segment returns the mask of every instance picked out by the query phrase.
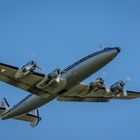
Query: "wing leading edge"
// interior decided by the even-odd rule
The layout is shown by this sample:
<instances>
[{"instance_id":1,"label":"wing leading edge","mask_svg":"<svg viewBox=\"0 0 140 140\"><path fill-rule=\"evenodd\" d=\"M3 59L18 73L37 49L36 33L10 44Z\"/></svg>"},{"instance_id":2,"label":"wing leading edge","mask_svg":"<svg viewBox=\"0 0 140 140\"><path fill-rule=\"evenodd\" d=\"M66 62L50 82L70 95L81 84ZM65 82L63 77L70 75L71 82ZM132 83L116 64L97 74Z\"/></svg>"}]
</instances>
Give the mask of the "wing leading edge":
<instances>
[{"instance_id":1,"label":"wing leading edge","mask_svg":"<svg viewBox=\"0 0 140 140\"><path fill-rule=\"evenodd\" d=\"M11 66L6 64L0 63L0 81L2 81L16 87L18 87L22 89L32 93L35 94L40 94L38 93L42 91L38 91L35 87L35 84L38 82L42 80L42 78L46 75L42 74L41 74L34 72L33 73L29 75L24 78L20 79L16 79L15 77L15 73L17 72L19 68L17 67Z\"/></svg>"},{"instance_id":2,"label":"wing leading edge","mask_svg":"<svg viewBox=\"0 0 140 140\"><path fill-rule=\"evenodd\" d=\"M51 73L50 73L47 75L38 73L33 71L29 71L26 75L22 75L19 79L19 76L17 79L17 72L19 75L21 71L22 74L21 68L20 70L18 67L11 66L6 64L0 63L0 81L2 81L6 83L24 90L30 93L40 96L44 98L48 98L50 95L55 94L58 92L60 92L64 88L66 84L66 80L61 78L61 72L57 69Z\"/></svg>"}]
</instances>

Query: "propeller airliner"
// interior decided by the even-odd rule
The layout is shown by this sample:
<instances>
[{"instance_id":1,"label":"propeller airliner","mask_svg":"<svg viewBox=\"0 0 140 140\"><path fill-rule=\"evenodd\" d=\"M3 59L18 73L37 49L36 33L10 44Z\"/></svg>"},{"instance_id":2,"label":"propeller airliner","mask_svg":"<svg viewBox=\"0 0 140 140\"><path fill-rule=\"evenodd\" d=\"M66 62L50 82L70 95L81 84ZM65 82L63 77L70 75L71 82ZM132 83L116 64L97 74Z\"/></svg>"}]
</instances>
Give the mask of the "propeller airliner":
<instances>
[{"instance_id":1,"label":"propeller airliner","mask_svg":"<svg viewBox=\"0 0 140 140\"><path fill-rule=\"evenodd\" d=\"M108 102L112 100L118 99L134 99L140 97L140 92L129 91L125 89L126 81L121 81L117 82L111 86L107 87L104 80L100 77L88 84L80 83L84 80L90 76L98 71L113 60L121 51L120 47L116 47L112 48L108 47L103 49L89 55L83 58L71 65L67 67L63 70L59 69L55 69L55 70L48 74L43 74L36 71L37 69L41 69L36 62L32 60L22 67L21 68L2 63L0 63L0 81L4 82L11 85L26 91L30 94L14 106L10 107L6 99L4 97L0 103L0 116L1 120L14 119L23 121L30 122L31 126L34 127L38 125L41 120L39 113L38 108L50 102L55 99L59 101L72 102Z\"/></svg>"}]
</instances>

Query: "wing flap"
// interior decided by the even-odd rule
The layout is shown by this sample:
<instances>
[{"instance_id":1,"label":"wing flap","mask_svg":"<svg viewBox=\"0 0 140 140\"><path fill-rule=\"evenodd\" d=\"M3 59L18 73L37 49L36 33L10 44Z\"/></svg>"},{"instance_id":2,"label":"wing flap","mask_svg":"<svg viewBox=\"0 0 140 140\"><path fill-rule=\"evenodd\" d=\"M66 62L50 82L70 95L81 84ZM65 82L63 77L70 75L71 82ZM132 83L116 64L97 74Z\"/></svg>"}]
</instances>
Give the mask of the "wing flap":
<instances>
[{"instance_id":1,"label":"wing flap","mask_svg":"<svg viewBox=\"0 0 140 140\"><path fill-rule=\"evenodd\" d=\"M19 81L15 81L15 80L5 76L0 75L0 81L2 81L6 83L19 88L29 92L36 95L44 97L48 96L47 95L47 93L44 93L44 92L37 89L35 88L37 87L33 87L23 83Z\"/></svg>"},{"instance_id":2,"label":"wing flap","mask_svg":"<svg viewBox=\"0 0 140 140\"><path fill-rule=\"evenodd\" d=\"M110 100L110 98L98 97L85 97L71 96L67 97L69 96L62 96L57 99L59 101L63 101L76 102L109 102Z\"/></svg>"},{"instance_id":3,"label":"wing flap","mask_svg":"<svg viewBox=\"0 0 140 140\"><path fill-rule=\"evenodd\" d=\"M80 84L82 83L79 84L75 86L69 90L63 95L68 96L74 96L85 95L89 90L89 86L88 86L84 84Z\"/></svg>"}]
</instances>

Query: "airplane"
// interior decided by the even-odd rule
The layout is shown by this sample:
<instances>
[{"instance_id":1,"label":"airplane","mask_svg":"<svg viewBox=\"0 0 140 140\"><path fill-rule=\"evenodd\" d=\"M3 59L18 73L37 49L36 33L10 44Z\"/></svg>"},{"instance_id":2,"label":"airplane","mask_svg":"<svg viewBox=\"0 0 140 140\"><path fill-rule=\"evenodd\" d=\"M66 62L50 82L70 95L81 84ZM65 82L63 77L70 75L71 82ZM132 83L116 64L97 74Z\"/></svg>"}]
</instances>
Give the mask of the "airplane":
<instances>
[{"instance_id":1,"label":"airplane","mask_svg":"<svg viewBox=\"0 0 140 140\"><path fill-rule=\"evenodd\" d=\"M109 63L121 52L121 48L117 47L107 47L89 55L83 58L71 65L62 70L58 68L48 74L43 74L35 70L41 69L34 60L29 61L28 63L21 68L2 63L0 63L0 81L4 82L11 85L21 89L30 93L30 94L21 101L14 106L10 107L6 99L4 97L0 103L0 116L1 120L13 119L18 120L25 121L30 123L32 127L36 127L41 120L39 113L38 108L50 102L55 99L59 101L72 102L99 102L104 103L108 102L112 100L123 99L134 99L140 97L140 92L136 92L127 90L125 88L127 81L121 81L117 82L111 86L107 87L103 78L100 77L88 84L81 83L82 81L98 71Z\"/></svg>"}]
</instances>

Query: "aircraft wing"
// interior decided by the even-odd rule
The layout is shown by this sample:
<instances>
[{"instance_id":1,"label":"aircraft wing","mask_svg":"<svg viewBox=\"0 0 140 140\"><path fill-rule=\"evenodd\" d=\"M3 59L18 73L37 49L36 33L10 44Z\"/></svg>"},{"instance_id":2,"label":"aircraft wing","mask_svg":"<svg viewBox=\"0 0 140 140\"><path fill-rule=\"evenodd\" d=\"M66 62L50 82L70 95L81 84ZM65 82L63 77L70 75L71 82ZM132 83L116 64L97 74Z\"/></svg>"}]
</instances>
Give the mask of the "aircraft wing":
<instances>
[{"instance_id":1,"label":"aircraft wing","mask_svg":"<svg viewBox=\"0 0 140 140\"><path fill-rule=\"evenodd\" d=\"M78 102L109 102L111 98L105 95L105 90L102 89L97 91L93 93L94 92L90 93L89 89L90 90L89 86L84 84L80 84L78 85L77 85L71 89L66 92L66 93L62 95L57 98L58 101L63 101Z\"/></svg>"},{"instance_id":2,"label":"aircraft wing","mask_svg":"<svg viewBox=\"0 0 140 140\"><path fill-rule=\"evenodd\" d=\"M2 81L13 86L20 88L33 94L35 94L41 96L48 94L46 93L48 92L44 89L40 89L36 88L36 84L40 82L45 76L45 74L42 74L35 72L32 73L27 76L24 77L20 79L16 79L15 77L15 73L17 72L19 68L17 67L11 66L6 64L0 63L0 81Z\"/></svg>"},{"instance_id":3,"label":"aircraft wing","mask_svg":"<svg viewBox=\"0 0 140 140\"><path fill-rule=\"evenodd\" d=\"M110 92L111 93L105 93L107 92L103 89L99 89L99 90L94 92L90 92L90 89L88 85L80 84L76 86L68 91L63 95L62 95L57 98L59 102L60 101L64 101L77 102L109 102L110 100L117 99L131 99L140 98L140 92L127 91L128 95L126 96L122 95L124 94L120 92L119 94L115 95L114 94Z\"/></svg>"},{"instance_id":4,"label":"aircraft wing","mask_svg":"<svg viewBox=\"0 0 140 140\"><path fill-rule=\"evenodd\" d=\"M114 99L133 99L140 98L140 92L131 91L127 91L128 96L124 96L123 93L120 93L117 97L117 95L111 98Z\"/></svg>"}]
</instances>

